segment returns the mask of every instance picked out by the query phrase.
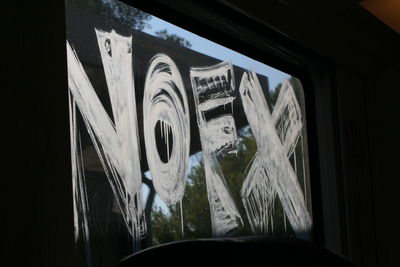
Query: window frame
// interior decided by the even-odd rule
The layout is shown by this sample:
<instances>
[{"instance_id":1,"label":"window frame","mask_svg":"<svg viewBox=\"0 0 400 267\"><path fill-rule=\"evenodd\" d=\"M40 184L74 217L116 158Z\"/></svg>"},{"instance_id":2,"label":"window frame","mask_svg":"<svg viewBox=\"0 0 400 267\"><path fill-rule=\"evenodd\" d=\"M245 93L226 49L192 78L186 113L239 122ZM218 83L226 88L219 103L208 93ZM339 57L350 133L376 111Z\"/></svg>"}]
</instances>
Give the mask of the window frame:
<instances>
[{"instance_id":1,"label":"window frame","mask_svg":"<svg viewBox=\"0 0 400 267\"><path fill-rule=\"evenodd\" d=\"M192 0L184 1L174 0L166 2L159 0L146 1L140 0L120 0L125 3L149 13L205 38L242 54L297 77L302 83L304 89L308 143L310 178L314 232L313 238L316 243L329 247L346 255L346 235L344 217L344 206L341 188L341 179L340 140L337 132L338 122L337 105L334 90L335 86L334 63L315 53L277 30L281 25L269 25L246 14L226 1L202 1ZM282 14L288 10L281 10Z\"/></svg>"},{"instance_id":2,"label":"window frame","mask_svg":"<svg viewBox=\"0 0 400 267\"><path fill-rule=\"evenodd\" d=\"M340 155L339 138L334 129L338 125L337 106L333 89L335 84L333 63L311 51L275 29L277 25L268 25L254 18L247 15L225 1L204 1L190 0L184 1L174 0L166 2L159 0L120 0L120 1L149 13L214 42L273 67L297 77L302 83L304 91L308 142L308 150L310 177L310 183L312 199L313 239L318 244L329 247L346 255L345 246L346 234L344 228L344 215L343 204L340 197L343 193L337 188L341 188L340 169ZM198 15L203 13L203 17Z\"/></svg>"}]
</instances>

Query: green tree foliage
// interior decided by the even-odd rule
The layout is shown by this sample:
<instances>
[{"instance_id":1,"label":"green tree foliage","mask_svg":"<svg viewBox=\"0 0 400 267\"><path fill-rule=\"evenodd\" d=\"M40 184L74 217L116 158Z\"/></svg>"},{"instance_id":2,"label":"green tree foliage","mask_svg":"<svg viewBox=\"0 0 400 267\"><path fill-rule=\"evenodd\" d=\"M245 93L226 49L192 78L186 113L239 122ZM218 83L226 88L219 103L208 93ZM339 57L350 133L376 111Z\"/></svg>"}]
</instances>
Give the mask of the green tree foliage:
<instances>
[{"instance_id":1,"label":"green tree foliage","mask_svg":"<svg viewBox=\"0 0 400 267\"><path fill-rule=\"evenodd\" d=\"M190 42L182 37L179 37L179 36L175 34L171 34L166 30L163 30L155 32L156 36L162 39L166 40L183 47L189 48L192 46Z\"/></svg>"},{"instance_id":2,"label":"green tree foliage","mask_svg":"<svg viewBox=\"0 0 400 267\"><path fill-rule=\"evenodd\" d=\"M104 16L107 20L112 21L121 25L127 26L133 29L140 30L144 30L147 26L147 28L151 28L150 23L149 23L152 18L153 17L149 14L119 1L113 0L66 0L66 5L80 8L95 14ZM155 34L158 37L162 39L183 47L190 48L192 45L188 40L175 34L168 33L166 29L164 30L156 31Z\"/></svg>"},{"instance_id":3,"label":"green tree foliage","mask_svg":"<svg viewBox=\"0 0 400 267\"><path fill-rule=\"evenodd\" d=\"M119 1L113 0L66 0L66 5L70 5L81 8L85 10L96 14L100 14L104 16L109 20L129 27L138 30L142 30L146 27L150 27L148 21L153 17L147 13L127 5Z\"/></svg>"},{"instance_id":4,"label":"green tree foliage","mask_svg":"<svg viewBox=\"0 0 400 267\"><path fill-rule=\"evenodd\" d=\"M153 233L153 243L158 244L181 239L183 238L188 239L211 237L211 222L209 206L207 195L203 161L197 156L197 165L192 168L190 173L187 178L187 184L182 202L183 219L184 223L184 238L182 235L181 215L180 204L168 206L169 212L167 215L166 211L158 207L153 208L151 221Z\"/></svg>"}]
</instances>

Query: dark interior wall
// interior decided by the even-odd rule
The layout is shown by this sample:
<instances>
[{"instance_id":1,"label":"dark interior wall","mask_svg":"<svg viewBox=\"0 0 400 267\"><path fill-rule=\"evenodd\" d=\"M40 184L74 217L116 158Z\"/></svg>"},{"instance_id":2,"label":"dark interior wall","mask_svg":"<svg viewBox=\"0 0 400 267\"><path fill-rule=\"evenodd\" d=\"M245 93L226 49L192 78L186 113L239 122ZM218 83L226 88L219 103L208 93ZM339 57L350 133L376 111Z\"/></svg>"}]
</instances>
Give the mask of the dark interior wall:
<instances>
[{"instance_id":1,"label":"dark interior wall","mask_svg":"<svg viewBox=\"0 0 400 267\"><path fill-rule=\"evenodd\" d=\"M399 35L357 6L355 1L273 1L252 1L230 0L228 4L252 18L275 29L284 37L291 40L305 51L310 51L329 61L330 68L328 77L319 75L313 82L320 90L316 93L321 102L316 106L319 131L321 185L323 200L325 231L325 244L330 248L349 256L360 266L397 266L399 262L397 254L399 235L396 218L400 212L397 190L399 186L398 162L399 138L398 116L400 40ZM3 15L5 33L3 40L6 71L3 88L3 124L7 139L3 139L6 155L1 183L3 213L0 220L4 235L2 243L9 266L73 266L72 190L69 152L68 101L66 78L64 7L62 1L11 2L7 6ZM262 47L264 40L255 38Z\"/></svg>"},{"instance_id":2,"label":"dark interior wall","mask_svg":"<svg viewBox=\"0 0 400 267\"><path fill-rule=\"evenodd\" d=\"M2 6L3 13L2 36L4 53L2 54L3 68L2 104L3 112L2 117L3 131L6 135L3 148L5 158L1 180L2 201L1 228L2 266L73 266L72 191L70 161L68 103L65 49L65 26L63 1L10 1Z\"/></svg>"},{"instance_id":3,"label":"dark interior wall","mask_svg":"<svg viewBox=\"0 0 400 267\"><path fill-rule=\"evenodd\" d=\"M338 105L337 109L339 124L341 152L342 174L341 186L343 201L343 205L345 218L344 219L346 235L343 243L346 245L347 254L362 266L376 266L377 262L376 248L375 217L373 209L374 199L373 201L372 182L373 177L370 172L371 166L369 147L369 131L367 127L368 111L366 95L366 81L363 76L353 72L348 71L342 68L337 68L337 84L336 89L337 93Z\"/></svg>"},{"instance_id":4,"label":"dark interior wall","mask_svg":"<svg viewBox=\"0 0 400 267\"><path fill-rule=\"evenodd\" d=\"M397 191L399 184L397 169L399 142L399 127L395 125L399 121L397 108L400 88L397 81L400 71L400 67L392 68L388 67L377 77L372 77L338 69L337 82L337 93L340 123L341 144L342 148L343 184L344 201L346 209L346 225L348 253L360 266L397 266L399 262L398 255L395 254L399 245L398 241L400 236L397 230L396 219L400 210Z\"/></svg>"},{"instance_id":5,"label":"dark interior wall","mask_svg":"<svg viewBox=\"0 0 400 267\"><path fill-rule=\"evenodd\" d=\"M371 195L375 219L376 239L375 245L378 261L381 266L396 266L400 263L398 252L400 236L397 223L400 210L400 204L398 190L400 185L398 169L398 165L400 158L398 153L400 146L399 135L400 137L399 117L398 102L400 95L400 86L398 80L400 72L400 64L396 68L387 68L379 78L369 80L367 84L367 102L369 117L368 123L369 135L371 170L372 182L371 186L372 190Z\"/></svg>"},{"instance_id":6,"label":"dark interior wall","mask_svg":"<svg viewBox=\"0 0 400 267\"><path fill-rule=\"evenodd\" d=\"M227 0L227 2L254 19L271 26L285 36L304 48L309 49L330 60L339 66L361 74L368 74L376 77L388 67L394 67L400 54L398 50L399 34L394 31L358 5L356 0L321 1L313 0L307 1L281 0L255 1Z\"/></svg>"}]
</instances>

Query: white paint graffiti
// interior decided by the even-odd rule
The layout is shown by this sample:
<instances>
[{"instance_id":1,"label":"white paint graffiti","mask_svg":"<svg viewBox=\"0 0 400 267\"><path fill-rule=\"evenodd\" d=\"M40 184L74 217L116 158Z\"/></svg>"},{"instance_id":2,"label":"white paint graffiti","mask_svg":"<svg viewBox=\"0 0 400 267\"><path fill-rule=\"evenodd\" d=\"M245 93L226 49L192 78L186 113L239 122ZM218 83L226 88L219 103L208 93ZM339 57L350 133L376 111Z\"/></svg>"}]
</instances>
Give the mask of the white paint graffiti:
<instances>
[{"instance_id":1,"label":"white paint graffiti","mask_svg":"<svg viewBox=\"0 0 400 267\"><path fill-rule=\"evenodd\" d=\"M184 194L188 163L189 159L190 139L190 132L189 109L186 93L181 76L174 62L167 56L163 54L158 54L150 61L150 66L147 73L144 92L143 109L145 141L147 160L152 177L154 186L158 194L163 201L168 204L174 204L181 200ZM156 135L155 131L157 123L161 125L160 129L162 139L164 139L167 152L166 160L161 159L156 146ZM172 151L170 151L170 143L173 139ZM168 140L171 132L172 140Z\"/></svg>"},{"instance_id":2,"label":"white paint graffiti","mask_svg":"<svg viewBox=\"0 0 400 267\"><path fill-rule=\"evenodd\" d=\"M135 93L132 72L131 37L124 37L113 32L104 32L96 30L97 38L111 102L114 122L110 118L99 100L85 71L76 54L67 41L68 82L71 98L71 123L72 159L74 187L74 208L77 213L78 204L85 208L83 215L84 232L87 236L88 232L87 203L82 162L82 153L77 132L76 115L75 106L77 106L102 164L128 229L135 241L137 247L146 230L141 193L141 175L138 142ZM80 228L79 222L75 220L75 229ZM80 230L75 230L77 235ZM75 214L75 219L79 217Z\"/></svg>"},{"instance_id":3,"label":"white paint graffiti","mask_svg":"<svg viewBox=\"0 0 400 267\"><path fill-rule=\"evenodd\" d=\"M79 111L125 221L126 226L133 238L135 250L141 249L139 244L146 234L146 229L141 192L142 178L136 105L132 59L132 37L121 36L113 31L107 32L95 30L112 108L112 120L101 103L76 53L67 41L68 76L70 100L71 145L73 178L75 238L83 237L86 249L90 249L89 209L84 164L81 143L81 133L78 128L77 116ZM296 173L296 158L294 170L289 160L295 153L296 145L302 136L303 126L302 113L292 86L288 80L283 83L277 101L271 114L256 73L250 72L242 75L239 91L245 113L257 144L257 150L241 189L241 198L253 233L266 234L273 224L272 213L275 198L279 197L285 214L297 235L311 232L312 222ZM145 82L143 104L143 126L147 160L155 191L164 202L171 205L180 201L181 214L190 152L190 118L187 94L179 70L171 58L164 54L157 54L151 59ZM213 236L226 236L234 229L243 226L244 222L236 206L218 161L220 155L237 152L238 139L233 110L236 91L233 67L230 62L226 61L212 66L190 68L190 77L203 155L208 199L210 207ZM160 153L158 140L164 140L164 158ZM183 217L181 217L183 234Z\"/></svg>"},{"instance_id":4,"label":"white paint graffiti","mask_svg":"<svg viewBox=\"0 0 400 267\"><path fill-rule=\"evenodd\" d=\"M282 85L276 102L272 114L272 120L285 151L285 152L289 158L293 153L298 140L301 135L301 131L303 126L302 119L301 110L296 97L293 87L288 80L285 80Z\"/></svg>"},{"instance_id":5,"label":"white paint graffiti","mask_svg":"<svg viewBox=\"0 0 400 267\"><path fill-rule=\"evenodd\" d=\"M80 236L80 231L81 233L84 244L86 244L85 251L86 255L90 255L89 221L88 223L89 211L88 206L86 184L82 156L81 141L77 126L76 103L69 92L69 104L70 126L71 154L72 171L73 199L74 225L74 232L75 242L77 242ZM89 257L88 265L91 265Z\"/></svg>"},{"instance_id":6,"label":"white paint graffiti","mask_svg":"<svg viewBox=\"0 0 400 267\"><path fill-rule=\"evenodd\" d=\"M229 62L223 62L214 66L191 68L190 73L192 86L196 107L197 119L199 128L204 161L205 169L208 198L211 210L212 230L214 236L225 236L228 232L237 227L243 225L243 221L239 212L236 207L217 159L217 154L224 152L232 153L236 152L237 139L235 122L232 114L226 114L208 119L206 114L220 106L231 105L234 99L235 83L233 77L233 65Z\"/></svg>"},{"instance_id":7,"label":"white paint graffiti","mask_svg":"<svg viewBox=\"0 0 400 267\"><path fill-rule=\"evenodd\" d=\"M272 116L270 112L260 84L255 73L243 74L239 90L247 118L256 140L257 146L257 153L241 190L242 199L253 233L266 233L275 195L277 194L295 233L301 235L309 233L312 226L312 221L306 206L304 197L295 173L289 161L288 157L293 151L302 127L300 110L292 87L288 81L284 82ZM279 127L280 136L276 131L275 124Z\"/></svg>"}]
</instances>

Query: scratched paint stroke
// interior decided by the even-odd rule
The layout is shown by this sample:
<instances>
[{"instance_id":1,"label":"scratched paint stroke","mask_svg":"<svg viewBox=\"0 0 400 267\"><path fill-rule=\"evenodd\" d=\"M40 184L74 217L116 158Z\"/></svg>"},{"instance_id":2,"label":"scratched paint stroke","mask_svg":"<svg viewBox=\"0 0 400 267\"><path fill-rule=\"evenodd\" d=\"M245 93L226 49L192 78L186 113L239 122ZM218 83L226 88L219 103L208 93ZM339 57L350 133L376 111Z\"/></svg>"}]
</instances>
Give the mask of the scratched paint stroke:
<instances>
[{"instance_id":1,"label":"scratched paint stroke","mask_svg":"<svg viewBox=\"0 0 400 267\"><path fill-rule=\"evenodd\" d=\"M170 57L163 54L158 54L152 58L147 74L144 92L143 107L144 125L146 152L148 164L156 191L161 199L166 203L171 205L181 201L184 194L189 157L190 141L190 131L189 108L185 88L181 76L177 67ZM156 143L157 135L155 131L157 125L161 125L160 130L161 137L164 141L167 152L166 160L162 160L157 150ZM172 142L172 151L169 150ZM171 134L172 140L168 140Z\"/></svg>"},{"instance_id":2,"label":"scratched paint stroke","mask_svg":"<svg viewBox=\"0 0 400 267\"><path fill-rule=\"evenodd\" d=\"M312 225L312 221L305 204L305 200L295 173L288 159L288 154L292 153L294 145L301 130L301 123L295 120L301 120L300 115L296 117L292 113L299 110L291 111L290 116L285 118L289 120L294 120L286 124L285 133L281 135L282 141L276 130L274 118L270 112L260 84L256 74L252 71L249 73L244 73L241 82L239 90L245 112L251 128L255 137L257 145L257 153L244 182L241 191L242 199L253 233L266 233L268 228L268 223L273 205L273 200L277 194L283 207L285 213L294 231L298 235L302 235L311 231ZM275 119L282 118L282 113L286 108L294 109L296 108L285 105L296 101L294 95L288 91L294 89L288 85L288 81L285 81L283 90L279 94L277 105L278 110L275 115Z\"/></svg>"},{"instance_id":3,"label":"scratched paint stroke","mask_svg":"<svg viewBox=\"0 0 400 267\"><path fill-rule=\"evenodd\" d=\"M233 65L229 62L223 62L214 66L200 67L192 67L190 73L192 86L196 107L196 111L204 160L207 191L210 207L213 236L225 236L233 229L243 225L243 221L237 209L228 186L217 159L218 153L235 153L237 150L237 140L236 128L232 114L223 114L209 118L209 112L219 107L228 105L232 109L232 104L234 99L235 85L233 74Z\"/></svg>"},{"instance_id":4,"label":"scratched paint stroke","mask_svg":"<svg viewBox=\"0 0 400 267\"><path fill-rule=\"evenodd\" d=\"M272 113L272 120L275 127L278 135L284 147L284 150L289 158L293 153L298 140L301 135L303 124L302 116L300 107L297 100L293 87L289 81L290 80L285 80L282 84L277 100Z\"/></svg>"},{"instance_id":5,"label":"scratched paint stroke","mask_svg":"<svg viewBox=\"0 0 400 267\"><path fill-rule=\"evenodd\" d=\"M81 141L77 125L76 103L69 92L69 104L70 126L71 155L72 174L73 196L74 227L74 232L75 242L77 242L81 237L85 246L85 251L86 255L90 255L89 219L89 212L84 167L82 157ZM91 261L89 256L88 259L87 265L91 267Z\"/></svg>"},{"instance_id":6,"label":"scratched paint stroke","mask_svg":"<svg viewBox=\"0 0 400 267\"><path fill-rule=\"evenodd\" d=\"M114 121L111 120L97 96L87 76L77 55L68 42L67 43L68 83L72 101L72 110L76 106L79 110L91 139L101 162L124 219L127 229L134 238L136 247L140 246L139 242L144 236L146 232L141 192L141 175L138 142L136 108L133 79L132 74L131 37L125 37L113 32L105 32L96 30L96 34L111 102ZM80 188L73 191L83 193L86 189L81 177L82 169L73 162L73 168L77 169L72 173L75 186ZM75 137L72 145L73 161L77 162L82 152ZM75 210L79 205L87 207L87 203L82 194L75 194ZM72 133L77 128L76 119L71 119L71 125ZM87 212L83 214L83 221L88 221Z\"/></svg>"}]
</instances>

